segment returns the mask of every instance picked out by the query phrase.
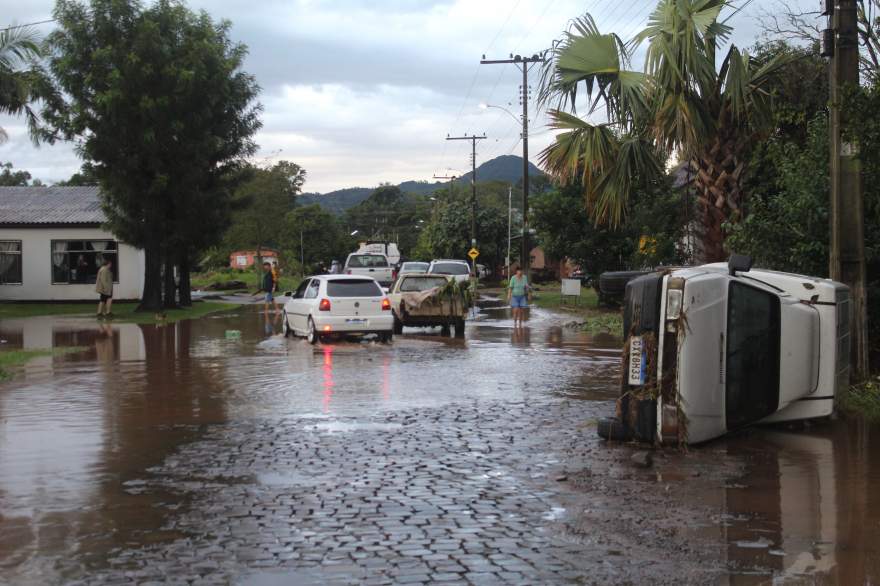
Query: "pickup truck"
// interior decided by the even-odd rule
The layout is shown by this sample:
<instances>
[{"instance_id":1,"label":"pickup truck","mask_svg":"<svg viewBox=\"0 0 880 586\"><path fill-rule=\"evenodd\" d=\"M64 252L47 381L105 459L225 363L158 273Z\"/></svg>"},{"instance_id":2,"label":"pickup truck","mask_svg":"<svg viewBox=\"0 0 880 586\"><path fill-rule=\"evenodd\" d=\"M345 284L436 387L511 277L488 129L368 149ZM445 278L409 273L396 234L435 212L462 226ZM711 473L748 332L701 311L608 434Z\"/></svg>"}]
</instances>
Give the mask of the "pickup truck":
<instances>
[{"instance_id":1,"label":"pickup truck","mask_svg":"<svg viewBox=\"0 0 880 586\"><path fill-rule=\"evenodd\" d=\"M344 274L372 277L383 286L388 286L393 282L396 277L396 272L385 255L376 253L351 253L347 258L343 271Z\"/></svg>"},{"instance_id":2,"label":"pickup truck","mask_svg":"<svg viewBox=\"0 0 880 586\"><path fill-rule=\"evenodd\" d=\"M831 416L836 393L848 384L851 300L849 287L831 280L766 270L751 270L751 259L734 254L729 262L655 272L629 281L625 293L621 391L616 417L599 421L598 434L606 439L637 440L664 445L704 442L751 424L802 420Z\"/></svg>"},{"instance_id":3,"label":"pickup truck","mask_svg":"<svg viewBox=\"0 0 880 586\"><path fill-rule=\"evenodd\" d=\"M424 274L406 274L400 276L394 284L388 294L394 316L394 333L401 334L404 326L426 327L431 326L441 326L443 335L450 335L450 326L455 328L455 337L464 337L465 321L470 303L469 290L466 284L459 284L452 275Z\"/></svg>"}]
</instances>

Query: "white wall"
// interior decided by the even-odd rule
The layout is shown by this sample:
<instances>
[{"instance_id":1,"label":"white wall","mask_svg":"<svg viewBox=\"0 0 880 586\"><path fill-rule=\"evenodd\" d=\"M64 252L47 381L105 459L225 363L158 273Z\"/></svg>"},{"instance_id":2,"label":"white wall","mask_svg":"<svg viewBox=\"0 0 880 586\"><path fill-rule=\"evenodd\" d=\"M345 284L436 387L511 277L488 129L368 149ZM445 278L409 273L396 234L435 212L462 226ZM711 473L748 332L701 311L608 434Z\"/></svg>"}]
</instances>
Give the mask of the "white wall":
<instances>
[{"instance_id":1,"label":"white wall","mask_svg":"<svg viewBox=\"0 0 880 586\"><path fill-rule=\"evenodd\" d=\"M52 284L51 240L117 240L110 232L97 228L75 228L29 227L25 228L0 228L0 240L20 240L22 244L22 285L0 284L0 300L59 301L98 300L94 284ZM144 252L119 241L118 246L118 271L121 281L114 285L114 300L140 299L143 289L144 267Z\"/></svg>"}]
</instances>

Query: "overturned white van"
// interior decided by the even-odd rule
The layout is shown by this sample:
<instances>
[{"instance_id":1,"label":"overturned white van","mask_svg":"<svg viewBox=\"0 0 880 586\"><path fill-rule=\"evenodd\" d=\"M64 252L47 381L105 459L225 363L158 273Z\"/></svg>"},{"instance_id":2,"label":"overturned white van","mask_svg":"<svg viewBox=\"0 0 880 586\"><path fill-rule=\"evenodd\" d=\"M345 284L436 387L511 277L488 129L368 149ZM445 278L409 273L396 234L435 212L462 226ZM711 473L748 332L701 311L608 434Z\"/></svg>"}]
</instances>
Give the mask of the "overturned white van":
<instances>
[{"instance_id":1,"label":"overturned white van","mask_svg":"<svg viewBox=\"0 0 880 586\"><path fill-rule=\"evenodd\" d=\"M635 279L627 285L624 308L624 332L626 339L622 358L623 374L616 418L599 421L599 435L608 439L638 440L662 444L701 443L750 424L819 418L832 415L836 392L849 382L850 292L847 286L831 280L765 270L751 270L751 259L734 254L729 262L655 272Z\"/></svg>"}]
</instances>

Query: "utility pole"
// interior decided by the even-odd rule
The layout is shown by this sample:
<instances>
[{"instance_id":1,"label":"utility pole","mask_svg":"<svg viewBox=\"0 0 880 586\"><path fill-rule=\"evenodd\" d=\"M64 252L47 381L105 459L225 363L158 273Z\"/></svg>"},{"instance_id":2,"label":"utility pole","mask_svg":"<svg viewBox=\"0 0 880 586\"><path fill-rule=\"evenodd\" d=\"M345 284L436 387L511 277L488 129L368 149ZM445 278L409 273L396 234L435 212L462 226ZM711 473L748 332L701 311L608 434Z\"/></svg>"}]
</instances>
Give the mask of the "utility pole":
<instances>
[{"instance_id":1,"label":"utility pole","mask_svg":"<svg viewBox=\"0 0 880 586\"><path fill-rule=\"evenodd\" d=\"M522 72L521 100L522 106L522 124L523 162L522 211L523 219L521 249L521 267L525 276L530 277L530 249L528 241L528 206L529 190L528 127L528 100L529 96L528 73L533 63L543 63L547 60L542 56L535 54L531 56L511 55L509 60L487 60L484 54L480 64L515 64Z\"/></svg>"},{"instance_id":2,"label":"utility pole","mask_svg":"<svg viewBox=\"0 0 880 586\"><path fill-rule=\"evenodd\" d=\"M476 212L477 208L476 191L476 155L475 146L477 140L482 140L487 138L485 134L481 136L475 135L468 136L466 133L463 137L453 137L447 136L445 140L470 140L472 143L472 153L471 157L472 167L472 176L471 180L472 186L471 211L471 247L475 248L477 246L476 223ZM474 265L475 270L475 261L473 261Z\"/></svg>"},{"instance_id":3,"label":"utility pole","mask_svg":"<svg viewBox=\"0 0 880 586\"><path fill-rule=\"evenodd\" d=\"M859 49L857 27L857 0L825 0L823 14L828 17L830 26L824 33L822 54L831 58L829 66L830 95L830 168L831 190L830 213L831 232L829 277L850 286L852 298L850 359L852 380L856 382L864 380L869 375L866 294L866 272L864 242L864 210L862 176L857 144L843 140L842 131L847 122L846 115L842 108L843 92L845 86L859 86Z\"/></svg>"},{"instance_id":4,"label":"utility pole","mask_svg":"<svg viewBox=\"0 0 880 586\"><path fill-rule=\"evenodd\" d=\"M511 242L512 209L512 186L509 186L508 201L508 235L507 250L505 270L505 274L508 280L510 279L510 264Z\"/></svg>"}]
</instances>

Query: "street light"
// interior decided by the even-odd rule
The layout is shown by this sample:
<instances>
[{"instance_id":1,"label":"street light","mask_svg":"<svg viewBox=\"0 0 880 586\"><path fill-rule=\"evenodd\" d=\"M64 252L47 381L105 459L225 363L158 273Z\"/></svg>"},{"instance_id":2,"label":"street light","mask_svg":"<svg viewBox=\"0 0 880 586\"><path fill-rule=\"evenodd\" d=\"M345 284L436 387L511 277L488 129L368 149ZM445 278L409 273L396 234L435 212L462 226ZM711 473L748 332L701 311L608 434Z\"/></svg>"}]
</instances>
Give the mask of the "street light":
<instances>
[{"instance_id":1,"label":"street light","mask_svg":"<svg viewBox=\"0 0 880 586\"><path fill-rule=\"evenodd\" d=\"M358 234L359 230L355 230L350 233L350 236L356 236L354 235Z\"/></svg>"},{"instance_id":2,"label":"street light","mask_svg":"<svg viewBox=\"0 0 880 586\"><path fill-rule=\"evenodd\" d=\"M479 106L482 109L494 108L499 109L505 112L518 123L521 123L521 120L509 110L502 106L495 105L484 103L480 103Z\"/></svg>"}]
</instances>

